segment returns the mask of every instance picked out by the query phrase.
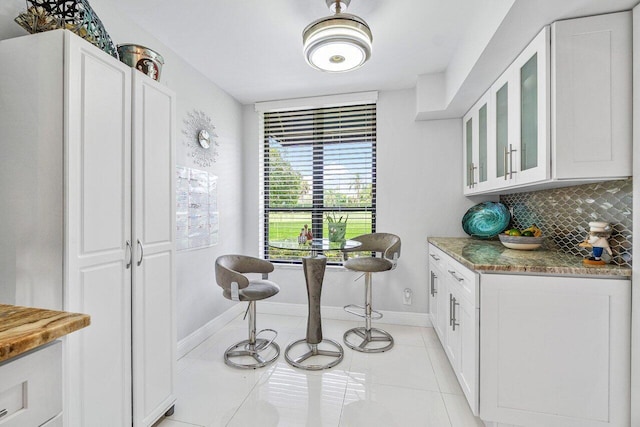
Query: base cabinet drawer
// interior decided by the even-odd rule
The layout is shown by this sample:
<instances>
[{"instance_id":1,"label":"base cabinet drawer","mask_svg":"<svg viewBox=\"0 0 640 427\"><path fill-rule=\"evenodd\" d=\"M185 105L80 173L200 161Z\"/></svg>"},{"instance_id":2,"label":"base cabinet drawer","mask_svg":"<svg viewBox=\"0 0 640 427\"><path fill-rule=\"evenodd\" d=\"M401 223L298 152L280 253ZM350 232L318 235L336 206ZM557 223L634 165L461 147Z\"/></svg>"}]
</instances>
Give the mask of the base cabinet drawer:
<instances>
[{"instance_id":1,"label":"base cabinet drawer","mask_svg":"<svg viewBox=\"0 0 640 427\"><path fill-rule=\"evenodd\" d=\"M62 377L61 342L57 341L44 347L0 364L0 426L5 427L48 426L61 426L61 417L57 424L53 421L62 411Z\"/></svg>"}]
</instances>

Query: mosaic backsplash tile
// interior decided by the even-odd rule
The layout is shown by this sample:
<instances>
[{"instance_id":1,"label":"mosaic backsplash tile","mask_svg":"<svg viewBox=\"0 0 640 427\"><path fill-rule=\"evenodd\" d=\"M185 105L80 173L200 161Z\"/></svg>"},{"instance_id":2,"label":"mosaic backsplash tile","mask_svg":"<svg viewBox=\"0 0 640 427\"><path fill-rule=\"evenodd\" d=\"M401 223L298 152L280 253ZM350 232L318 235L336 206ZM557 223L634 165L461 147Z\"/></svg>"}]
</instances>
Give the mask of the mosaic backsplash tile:
<instances>
[{"instance_id":1,"label":"mosaic backsplash tile","mask_svg":"<svg viewBox=\"0 0 640 427\"><path fill-rule=\"evenodd\" d=\"M603 258L616 265L631 267L632 259L632 179L621 180L524 193L519 193L500 196L500 201L508 207L512 215L512 221L510 227L522 229L535 223L542 231L544 236L548 236L543 247L585 257L589 256L590 250L578 246L588 234L588 223L592 221L602 221L609 222L613 229L609 244L613 253L612 258L605 254Z\"/></svg>"}]
</instances>

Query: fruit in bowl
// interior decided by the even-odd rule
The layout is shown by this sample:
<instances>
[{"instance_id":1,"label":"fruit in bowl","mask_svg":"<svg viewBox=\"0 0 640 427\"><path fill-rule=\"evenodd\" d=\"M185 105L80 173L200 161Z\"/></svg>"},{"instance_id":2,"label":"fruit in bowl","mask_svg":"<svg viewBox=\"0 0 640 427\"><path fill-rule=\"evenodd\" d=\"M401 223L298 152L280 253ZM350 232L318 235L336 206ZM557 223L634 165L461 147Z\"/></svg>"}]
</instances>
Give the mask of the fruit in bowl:
<instances>
[{"instance_id":1,"label":"fruit in bowl","mask_svg":"<svg viewBox=\"0 0 640 427\"><path fill-rule=\"evenodd\" d=\"M525 230L511 229L507 230L498 236L502 244L506 247L511 249L526 250L534 250L538 248L542 245L544 239L541 231L537 226L533 225Z\"/></svg>"}]
</instances>

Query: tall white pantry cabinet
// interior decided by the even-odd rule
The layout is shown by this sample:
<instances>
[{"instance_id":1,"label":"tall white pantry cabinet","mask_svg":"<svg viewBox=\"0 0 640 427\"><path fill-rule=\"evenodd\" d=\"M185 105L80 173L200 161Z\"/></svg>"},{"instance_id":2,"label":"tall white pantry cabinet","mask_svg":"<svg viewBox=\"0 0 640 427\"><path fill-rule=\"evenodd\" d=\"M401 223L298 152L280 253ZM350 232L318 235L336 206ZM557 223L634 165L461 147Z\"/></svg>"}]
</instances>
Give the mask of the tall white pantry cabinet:
<instances>
[{"instance_id":1,"label":"tall white pantry cabinet","mask_svg":"<svg viewBox=\"0 0 640 427\"><path fill-rule=\"evenodd\" d=\"M23 305L34 305L90 314L91 326L67 337L64 348L64 426L150 426L174 405L176 345L175 312L175 182L175 95L162 86L69 32L59 30L0 42L0 111L2 208L0 218L3 224L0 275L4 289L0 293L0 301Z\"/></svg>"}]
</instances>

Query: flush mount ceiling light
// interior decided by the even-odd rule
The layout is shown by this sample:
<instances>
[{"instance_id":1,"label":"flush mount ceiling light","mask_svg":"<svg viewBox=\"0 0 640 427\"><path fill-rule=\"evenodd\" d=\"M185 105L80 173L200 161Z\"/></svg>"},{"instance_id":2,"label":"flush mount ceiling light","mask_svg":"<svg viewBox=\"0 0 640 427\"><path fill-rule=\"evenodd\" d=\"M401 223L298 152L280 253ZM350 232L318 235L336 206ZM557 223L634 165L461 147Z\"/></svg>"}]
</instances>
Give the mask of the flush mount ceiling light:
<instances>
[{"instance_id":1,"label":"flush mount ceiling light","mask_svg":"<svg viewBox=\"0 0 640 427\"><path fill-rule=\"evenodd\" d=\"M342 72L349 71L359 68L370 58L372 49L372 34L370 28L364 20L357 16L344 12L350 3L350 0L325 0L328 6L334 15L318 19L307 26L303 32L303 50L307 63L317 69L329 72Z\"/></svg>"}]
</instances>

